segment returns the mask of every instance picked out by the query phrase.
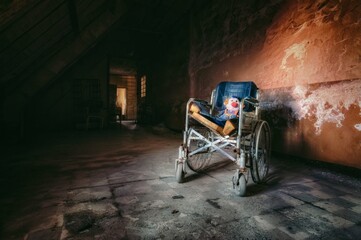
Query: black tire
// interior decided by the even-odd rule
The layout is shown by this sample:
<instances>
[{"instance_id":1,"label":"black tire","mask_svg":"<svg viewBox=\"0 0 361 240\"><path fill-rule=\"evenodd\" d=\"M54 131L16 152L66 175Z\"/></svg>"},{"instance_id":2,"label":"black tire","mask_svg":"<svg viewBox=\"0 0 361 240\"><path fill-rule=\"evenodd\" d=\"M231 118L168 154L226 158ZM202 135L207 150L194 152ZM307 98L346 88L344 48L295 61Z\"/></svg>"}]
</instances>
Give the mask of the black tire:
<instances>
[{"instance_id":1,"label":"black tire","mask_svg":"<svg viewBox=\"0 0 361 240\"><path fill-rule=\"evenodd\" d=\"M202 151L191 156L187 156L187 164L190 169L195 172L199 172L203 170L208 166L209 166L212 156L211 148L210 150L209 148ZM198 139L190 139L188 145L187 143L188 153L189 153L207 144L204 140ZM198 129L194 129L206 138L211 139L212 138L213 134L209 129L205 128L196 128ZM190 133L191 128L188 132Z\"/></svg>"},{"instance_id":2,"label":"black tire","mask_svg":"<svg viewBox=\"0 0 361 240\"><path fill-rule=\"evenodd\" d=\"M237 172L236 174L240 175L238 176L238 181L234 182L234 190L236 195L242 197L246 195L246 180L244 174L240 173ZM237 177L237 176L233 176L236 177Z\"/></svg>"},{"instance_id":3,"label":"black tire","mask_svg":"<svg viewBox=\"0 0 361 240\"><path fill-rule=\"evenodd\" d=\"M176 175L175 173L176 180L178 183L182 183L184 182L184 178L185 174L183 170L183 163L177 163L176 170Z\"/></svg>"},{"instance_id":4,"label":"black tire","mask_svg":"<svg viewBox=\"0 0 361 240\"><path fill-rule=\"evenodd\" d=\"M251 146L251 174L253 182L258 184L263 183L266 179L269 169L270 160L271 146L271 135L270 128L267 122L263 121L257 121L254 128L253 133L253 137L251 141L252 145Z\"/></svg>"}]
</instances>

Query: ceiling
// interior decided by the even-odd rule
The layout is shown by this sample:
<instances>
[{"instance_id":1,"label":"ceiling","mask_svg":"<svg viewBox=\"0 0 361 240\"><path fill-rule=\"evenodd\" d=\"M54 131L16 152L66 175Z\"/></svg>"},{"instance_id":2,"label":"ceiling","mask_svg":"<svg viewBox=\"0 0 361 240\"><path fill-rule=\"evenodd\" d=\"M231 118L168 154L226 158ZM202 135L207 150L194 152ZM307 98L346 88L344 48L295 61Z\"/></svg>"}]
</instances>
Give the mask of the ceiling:
<instances>
[{"instance_id":1,"label":"ceiling","mask_svg":"<svg viewBox=\"0 0 361 240\"><path fill-rule=\"evenodd\" d=\"M151 48L161 39L169 35L176 28L189 17L188 13L195 4L195 0L46 0L2 0L0 10L0 86L4 94L18 87L28 80L28 75L41 75L43 82L49 81L71 65L92 46L96 45L109 30L115 28L119 32L118 37L122 38L124 32L128 39L128 48L130 55L140 48ZM39 82L27 84L34 86L44 84ZM150 41L154 45L149 45ZM39 69L42 73L38 74ZM44 80L45 76L48 80Z\"/></svg>"}]
</instances>

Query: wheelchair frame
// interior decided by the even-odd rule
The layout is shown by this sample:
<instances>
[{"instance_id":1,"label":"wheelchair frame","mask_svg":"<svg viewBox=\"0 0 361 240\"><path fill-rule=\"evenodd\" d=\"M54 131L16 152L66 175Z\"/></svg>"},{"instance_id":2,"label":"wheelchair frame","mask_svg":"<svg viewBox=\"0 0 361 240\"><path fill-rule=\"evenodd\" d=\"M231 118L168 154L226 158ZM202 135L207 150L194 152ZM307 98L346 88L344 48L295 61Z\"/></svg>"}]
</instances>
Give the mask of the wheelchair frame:
<instances>
[{"instance_id":1,"label":"wheelchair frame","mask_svg":"<svg viewBox=\"0 0 361 240\"><path fill-rule=\"evenodd\" d=\"M269 167L271 147L270 138L270 128L267 122L260 119L258 95L258 90L255 98L248 97L241 99L240 106L244 106L244 104L249 104L254 107L254 111L250 113L244 111L240 109L238 120L238 128L235 133L228 135L224 135L214 130L203 125L198 119L194 118L190 112L190 105L195 101L208 102L191 97L187 103L186 111L185 128L183 135L183 142L179 148L179 155L175 162L175 173L177 182L180 183L184 182L187 171L186 165L192 170L196 172L202 171L210 159L213 152L218 152L233 162L238 166L236 171L232 178L233 188L237 196L245 196L246 192L246 185L249 179L249 172L251 172L253 182L258 184L264 182L268 173ZM215 90L212 91L210 106L212 112L214 109L214 96ZM194 119L202 125L199 128L191 125L190 118ZM202 131L206 131L205 135ZM249 118L247 122L246 118Z\"/></svg>"}]
</instances>

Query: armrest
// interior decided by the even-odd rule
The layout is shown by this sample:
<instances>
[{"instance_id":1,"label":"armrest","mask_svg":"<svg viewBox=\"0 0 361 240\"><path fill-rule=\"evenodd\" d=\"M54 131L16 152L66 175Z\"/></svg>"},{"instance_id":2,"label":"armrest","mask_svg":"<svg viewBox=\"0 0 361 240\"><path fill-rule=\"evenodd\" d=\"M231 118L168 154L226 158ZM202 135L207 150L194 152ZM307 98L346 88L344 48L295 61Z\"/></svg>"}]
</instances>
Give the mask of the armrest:
<instances>
[{"instance_id":1,"label":"armrest","mask_svg":"<svg viewBox=\"0 0 361 240\"><path fill-rule=\"evenodd\" d=\"M259 105L259 101L255 98L248 97L244 99L244 102L249 103L256 107L260 106Z\"/></svg>"},{"instance_id":2,"label":"armrest","mask_svg":"<svg viewBox=\"0 0 361 240\"><path fill-rule=\"evenodd\" d=\"M211 105L208 101L202 99L192 98L189 99L191 100L192 99L192 101L189 101L190 102L195 101L199 102L208 106L212 106Z\"/></svg>"},{"instance_id":3,"label":"armrest","mask_svg":"<svg viewBox=\"0 0 361 240\"><path fill-rule=\"evenodd\" d=\"M208 112L210 110L211 106L207 101L201 99L191 98L188 100L187 107L187 113L188 111L193 112L202 112L206 111Z\"/></svg>"}]
</instances>

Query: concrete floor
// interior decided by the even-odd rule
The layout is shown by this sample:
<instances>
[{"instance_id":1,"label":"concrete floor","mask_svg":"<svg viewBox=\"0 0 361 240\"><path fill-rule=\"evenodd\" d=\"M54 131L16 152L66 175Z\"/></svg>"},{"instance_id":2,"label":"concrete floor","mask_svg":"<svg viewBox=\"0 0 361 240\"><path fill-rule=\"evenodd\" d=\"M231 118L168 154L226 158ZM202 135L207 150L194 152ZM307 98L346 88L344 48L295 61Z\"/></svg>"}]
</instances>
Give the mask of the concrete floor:
<instances>
[{"instance_id":1,"label":"concrete floor","mask_svg":"<svg viewBox=\"0 0 361 240\"><path fill-rule=\"evenodd\" d=\"M264 185L255 185L249 182L246 197L241 198L234 195L231 180L235 167L227 161L210 169L203 174L192 174L187 182L180 184L176 183L174 176L174 160L177 156L178 147L181 142L181 134L172 133L161 128L146 129L140 128L129 129L124 127L120 129L69 133L64 133L59 136L47 136L21 147L6 149L3 154L0 179L1 185L0 239L50 240L55 239L361 239L361 180L354 176L336 172L321 166L279 157L272 157L272 166L268 182Z\"/></svg>"}]
</instances>

